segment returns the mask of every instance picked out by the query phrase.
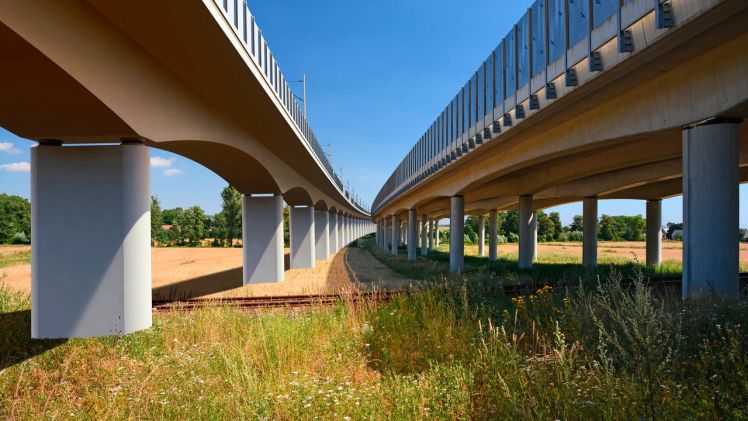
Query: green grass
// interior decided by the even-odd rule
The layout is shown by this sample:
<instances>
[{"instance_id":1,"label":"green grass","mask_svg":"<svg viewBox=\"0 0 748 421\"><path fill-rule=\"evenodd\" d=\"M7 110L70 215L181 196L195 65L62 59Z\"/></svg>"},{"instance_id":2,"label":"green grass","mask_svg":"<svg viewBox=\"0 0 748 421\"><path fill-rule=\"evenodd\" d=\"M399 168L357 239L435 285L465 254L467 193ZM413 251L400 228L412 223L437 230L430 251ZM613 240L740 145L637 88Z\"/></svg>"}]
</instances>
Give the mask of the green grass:
<instances>
[{"instance_id":1,"label":"green grass","mask_svg":"<svg viewBox=\"0 0 748 421\"><path fill-rule=\"evenodd\" d=\"M29 298L0 287L0 409L0 418L33 419L356 419L564 419L748 419L748 306L746 300L707 299L685 303L667 295L656 295L639 283L633 291L619 287L620 274L612 267L609 281L566 294L543 289L521 298L507 298L497 289L498 279L479 270L458 278L432 280L427 291L411 292L379 306L346 303L307 312L278 311L254 314L232 309L205 309L188 313L156 313L152 329L121 337L63 341L34 341L29 338ZM438 259L419 259L418 266L443 265Z\"/></svg>"},{"instance_id":2,"label":"green grass","mask_svg":"<svg viewBox=\"0 0 748 421\"><path fill-rule=\"evenodd\" d=\"M407 262L407 250L400 247L398 256L393 256L388 252L376 248L372 242L367 242L366 247L376 258L402 275L415 280L433 281L445 278L452 280L461 279L467 277L473 280L483 280L490 283L501 283L505 285L522 284L532 286L549 284L556 285L566 285L578 283L580 279L588 283L608 278L612 272L619 273L625 278L631 278L641 270L645 278L680 276L683 267L679 261L666 261L658 268L649 268L622 256L613 256L602 258L597 268L581 268L581 256L567 253L541 253L531 269L518 269L516 254L501 254L497 260L493 262L486 257L468 255L464 257L464 269L461 274L450 274L448 246L443 244L433 250L426 256L420 256L419 250L416 262Z\"/></svg>"},{"instance_id":3,"label":"green grass","mask_svg":"<svg viewBox=\"0 0 748 421\"><path fill-rule=\"evenodd\" d=\"M0 255L0 268L5 267L22 264L26 264L30 263L31 255L31 250L23 250L5 254Z\"/></svg>"}]
</instances>

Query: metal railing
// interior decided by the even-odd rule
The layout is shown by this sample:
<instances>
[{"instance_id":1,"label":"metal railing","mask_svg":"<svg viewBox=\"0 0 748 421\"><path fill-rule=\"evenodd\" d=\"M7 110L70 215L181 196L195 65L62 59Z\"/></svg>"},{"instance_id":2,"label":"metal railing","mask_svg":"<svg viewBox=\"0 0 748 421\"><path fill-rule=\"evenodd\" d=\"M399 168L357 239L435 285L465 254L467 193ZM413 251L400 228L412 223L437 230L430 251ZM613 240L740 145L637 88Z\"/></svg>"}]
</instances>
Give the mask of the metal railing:
<instances>
[{"instance_id":1,"label":"metal railing","mask_svg":"<svg viewBox=\"0 0 748 421\"><path fill-rule=\"evenodd\" d=\"M303 110L294 94L268 46L267 42L246 4L246 0L214 0L223 11L236 33L243 43L252 60L257 64L266 80L301 134L303 139L310 147L316 157L335 184L349 201L353 205L361 212L368 213L369 211L353 192L346 189L341 179L335 172L329 160L312 130Z\"/></svg>"},{"instance_id":2,"label":"metal railing","mask_svg":"<svg viewBox=\"0 0 748 421\"><path fill-rule=\"evenodd\" d=\"M525 118L525 110L539 110L541 101L548 102L554 100L567 89L578 85L577 70L585 58L589 64L587 72L599 72L603 70L601 51L604 45L615 42L617 46L615 54L633 52L634 44L631 27L654 11L655 27L659 29L674 27L673 0L537 0L531 6L448 104L395 169L377 195L372 205L372 213L376 213L392 200L479 146L511 128L513 122ZM539 96L542 90L545 94L543 100Z\"/></svg>"}]
</instances>

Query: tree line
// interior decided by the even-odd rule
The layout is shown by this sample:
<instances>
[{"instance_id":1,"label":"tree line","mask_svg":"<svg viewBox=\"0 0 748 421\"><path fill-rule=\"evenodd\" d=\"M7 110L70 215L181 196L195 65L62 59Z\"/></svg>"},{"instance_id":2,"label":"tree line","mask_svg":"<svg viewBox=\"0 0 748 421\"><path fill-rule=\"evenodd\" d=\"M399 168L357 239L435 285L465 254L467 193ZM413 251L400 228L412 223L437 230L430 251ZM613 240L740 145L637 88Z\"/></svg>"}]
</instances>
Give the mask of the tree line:
<instances>
[{"instance_id":1,"label":"tree line","mask_svg":"<svg viewBox=\"0 0 748 421\"><path fill-rule=\"evenodd\" d=\"M606 241L643 241L646 236L646 221L641 215L631 216L614 216L603 214L598 220L598 239ZM537 211L537 237L539 242L560 241L582 241L583 237L584 222L582 215L575 215L569 225L564 226L561 221L559 213ZM497 213L497 222L499 235L498 242L502 243L519 241L519 211L505 211ZM466 241L473 244L478 242L479 218L474 216L469 216L466 220L464 231ZM488 234L488 220L486 220L486 237Z\"/></svg>"},{"instance_id":2,"label":"tree line","mask_svg":"<svg viewBox=\"0 0 748 421\"><path fill-rule=\"evenodd\" d=\"M215 215L207 215L199 205L184 209L180 207L162 210L157 196L151 196L151 230L152 246L188 246L237 247L241 246L242 236L242 195L233 186L227 186L220 193L222 203L220 212ZM284 227L284 240L286 248L289 243L289 215L288 208L284 207L283 211Z\"/></svg>"}]
</instances>

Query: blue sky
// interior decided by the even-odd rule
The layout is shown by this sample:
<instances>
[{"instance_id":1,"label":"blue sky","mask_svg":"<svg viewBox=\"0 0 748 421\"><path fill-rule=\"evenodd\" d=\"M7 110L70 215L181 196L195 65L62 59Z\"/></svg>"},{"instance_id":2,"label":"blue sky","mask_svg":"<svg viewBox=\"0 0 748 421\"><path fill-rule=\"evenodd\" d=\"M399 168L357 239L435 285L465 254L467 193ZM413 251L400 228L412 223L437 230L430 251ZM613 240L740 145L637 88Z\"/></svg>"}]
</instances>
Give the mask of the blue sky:
<instances>
[{"instance_id":1,"label":"blue sky","mask_svg":"<svg viewBox=\"0 0 748 421\"><path fill-rule=\"evenodd\" d=\"M294 0L246 0L288 80L300 79L303 73L307 74L308 113L313 128L322 144L332 144L334 165L357 193L370 203L394 167L462 85L530 5L530 1L501 2L481 0L462 2L454 0L378 0L332 0L321 2ZM220 190L227 184L212 172L189 160L163 151L152 150L152 193L159 197L164 207L188 207L198 203L210 214L220 210ZM29 175L27 165L31 143L0 129L0 191L29 197ZM646 213L644 201L600 201L599 213L633 215ZM663 201L663 221L682 221L682 201L679 197ZM550 209L560 211L563 222L569 224L573 215L582 213L581 202ZM747 209L748 188L741 185L741 209ZM748 226L748 218L742 212L740 226Z\"/></svg>"}]
</instances>

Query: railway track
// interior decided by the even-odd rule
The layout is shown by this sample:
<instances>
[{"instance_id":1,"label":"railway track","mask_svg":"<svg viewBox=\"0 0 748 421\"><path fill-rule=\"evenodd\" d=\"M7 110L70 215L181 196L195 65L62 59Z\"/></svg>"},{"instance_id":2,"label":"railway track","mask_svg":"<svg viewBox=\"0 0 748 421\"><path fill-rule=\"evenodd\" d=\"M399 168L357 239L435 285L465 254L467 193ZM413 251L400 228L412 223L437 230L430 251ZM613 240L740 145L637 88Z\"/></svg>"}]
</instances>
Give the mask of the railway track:
<instances>
[{"instance_id":1,"label":"railway track","mask_svg":"<svg viewBox=\"0 0 748 421\"><path fill-rule=\"evenodd\" d=\"M153 309L158 312L169 311L189 311L201 308L221 307L236 308L250 310L258 310L276 308L283 308L294 309L332 305L342 302L357 303L365 302L370 303L376 303L385 302L396 296L417 292L419 290L411 290L407 291L386 291L364 292L345 294L317 294L307 295L250 297L207 299L161 300L153 302ZM516 296L530 294L545 285L539 284L537 285L510 285L502 287L502 292L508 296ZM681 277L662 277L646 281L648 285L659 288L672 288L679 287L681 283ZM748 273L740 273L740 282L742 289L748 287ZM622 285L629 288L634 284L633 280L623 280ZM554 290L561 290L569 286L554 286Z\"/></svg>"}]
</instances>

